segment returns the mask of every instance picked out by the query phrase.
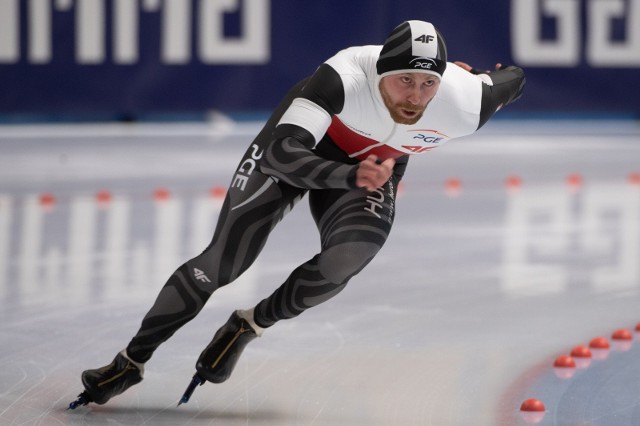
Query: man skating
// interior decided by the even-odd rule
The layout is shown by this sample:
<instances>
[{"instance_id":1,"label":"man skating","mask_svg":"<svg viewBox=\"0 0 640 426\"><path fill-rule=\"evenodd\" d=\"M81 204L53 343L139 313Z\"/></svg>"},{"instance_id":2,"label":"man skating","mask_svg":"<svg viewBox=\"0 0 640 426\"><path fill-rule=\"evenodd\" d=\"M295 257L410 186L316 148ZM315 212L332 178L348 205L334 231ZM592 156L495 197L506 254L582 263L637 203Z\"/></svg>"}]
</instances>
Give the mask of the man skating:
<instances>
[{"instance_id":1,"label":"man skating","mask_svg":"<svg viewBox=\"0 0 640 426\"><path fill-rule=\"evenodd\" d=\"M454 138L472 134L486 123L496 111L519 98L525 82L523 70L515 66L499 67L493 72L479 72L464 64L448 63L445 40L431 23L420 21L406 21L395 28L382 46L363 46L347 48L320 65L313 75L294 86L281 102L242 158L228 190L211 244L199 255L181 265L170 277L142 322L140 330L108 366L82 373L85 390L71 408L90 402L102 404L142 380L144 366L157 348L182 326L197 315L215 290L234 281L254 262L274 227L307 192L311 211L321 237L321 251L294 270L281 286L251 309L235 311L202 352L196 363L196 374L182 401L186 402L194 388L205 381L218 383L227 379L246 345L280 320L292 318L338 294L378 253L389 235L394 219L397 188L411 156L427 152Z\"/></svg>"}]
</instances>

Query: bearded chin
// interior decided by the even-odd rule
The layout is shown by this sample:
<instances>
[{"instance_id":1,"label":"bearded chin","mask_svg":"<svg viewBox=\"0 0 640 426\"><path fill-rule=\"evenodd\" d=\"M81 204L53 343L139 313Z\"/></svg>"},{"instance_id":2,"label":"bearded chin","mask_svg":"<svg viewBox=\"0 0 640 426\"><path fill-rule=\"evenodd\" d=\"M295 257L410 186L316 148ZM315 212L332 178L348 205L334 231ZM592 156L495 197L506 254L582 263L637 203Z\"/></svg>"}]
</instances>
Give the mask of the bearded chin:
<instances>
[{"instance_id":1,"label":"bearded chin","mask_svg":"<svg viewBox=\"0 0 640 426\"><path fill-rule=\"evenodd\" d=\"M413 117L407 117L403 115L400 111L403 107L399 105L394 106L396 107L390 108L388 107L389 112L393 121L399 124L412 125L418 122L422 117L424 113L424 110L420 111ZM413 110L409 108L405 108L403 109Z\"/></svg>"}]
</instances>

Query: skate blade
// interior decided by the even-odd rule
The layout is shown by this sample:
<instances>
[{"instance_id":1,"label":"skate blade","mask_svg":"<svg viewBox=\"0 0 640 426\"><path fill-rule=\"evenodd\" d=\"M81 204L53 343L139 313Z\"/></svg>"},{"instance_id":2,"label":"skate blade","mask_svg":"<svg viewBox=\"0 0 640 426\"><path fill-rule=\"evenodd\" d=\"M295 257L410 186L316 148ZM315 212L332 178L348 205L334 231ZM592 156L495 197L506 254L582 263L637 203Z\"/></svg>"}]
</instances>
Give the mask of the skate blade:
<instances>
[{"instance_id":1,"label":"skate blade","mask_svg":"<svg viewBox=\"0 0 640 426\"><path fill-rule=\"evenodd\" d=\"M200 385L204 385L205 379L196 373L193 377L190 383L184 393L182 397L178 403L178 406L188 402L196 387Z\"/></svg>"},{"instance_id":2,"label":"skate blade","mask_svg":"<svg viewBox=\"0 0 640 426\"><path fill-rule=\"evenodd\" d=\"M92 402L92 400L88 393L84 391L80 394L79 394L77 399L69 404L67 410L73 410L80 406L84 406L91 402Z\"/></svg>"}]
</instances>

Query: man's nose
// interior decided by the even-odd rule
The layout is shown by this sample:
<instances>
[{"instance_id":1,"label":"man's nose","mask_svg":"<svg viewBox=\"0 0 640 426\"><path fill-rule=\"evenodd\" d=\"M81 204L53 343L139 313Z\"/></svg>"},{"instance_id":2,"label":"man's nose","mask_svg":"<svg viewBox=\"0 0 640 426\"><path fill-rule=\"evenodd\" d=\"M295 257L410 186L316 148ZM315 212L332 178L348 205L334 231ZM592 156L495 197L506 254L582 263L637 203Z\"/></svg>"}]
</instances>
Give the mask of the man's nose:
<instances>
[{"instance_id":1,"label":"man's nose","mask_svg":"<svg viewBox=\"0 0 640 426\"><path fill-rule=\"evenodd\" d=\"M415 88L409 89L409 92L407 97L407 101L413 105L419 105L421 101L421 94L419 88Z\"/></svg>"}]
</instances>

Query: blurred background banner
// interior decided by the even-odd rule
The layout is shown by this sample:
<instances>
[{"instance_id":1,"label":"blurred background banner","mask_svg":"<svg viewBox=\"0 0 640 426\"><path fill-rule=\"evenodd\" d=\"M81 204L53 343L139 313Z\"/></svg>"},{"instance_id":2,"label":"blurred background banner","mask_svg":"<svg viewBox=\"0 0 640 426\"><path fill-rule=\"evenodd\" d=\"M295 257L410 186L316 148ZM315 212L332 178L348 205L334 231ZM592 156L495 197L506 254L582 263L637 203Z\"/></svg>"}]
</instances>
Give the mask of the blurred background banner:
<instances>
[{"instance_id":1,"label":"blurred background banner","mask_svg":"<svg viewBox=\"0 0 640 426\"><path fill-rule=\"evenodd\" d=\"M318 65L345 46L381 43L396 24L408 19L431 20L447 39L450 60L462 60L478 68L490 69L498 62L525 67L529 81L524 98L503 114L540 117L575 115L640 118L637 83L640 76L640 0L452 0L430 1L390 0L334 0L312 1L288 0L0 0L0 117L57 117L134 119L152 115L202 114L212 110L238 114L270 111L292 84L313 72Z\"/></svg>"}]
</instances>

